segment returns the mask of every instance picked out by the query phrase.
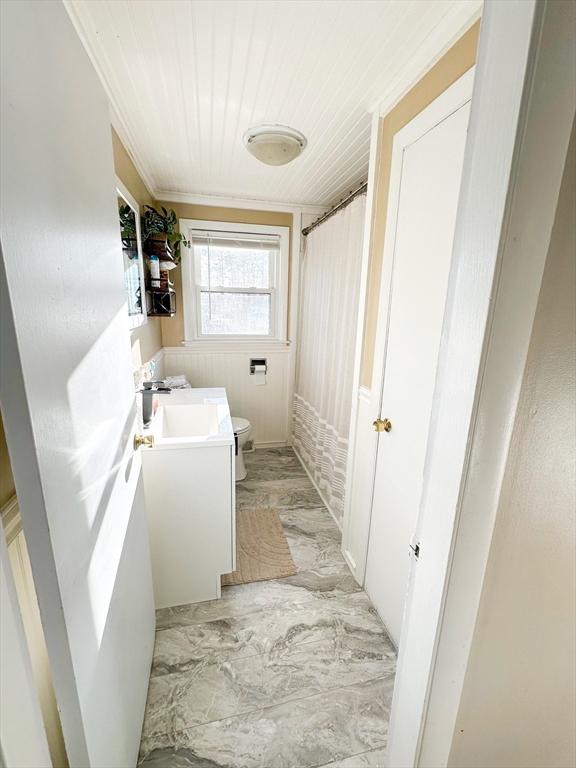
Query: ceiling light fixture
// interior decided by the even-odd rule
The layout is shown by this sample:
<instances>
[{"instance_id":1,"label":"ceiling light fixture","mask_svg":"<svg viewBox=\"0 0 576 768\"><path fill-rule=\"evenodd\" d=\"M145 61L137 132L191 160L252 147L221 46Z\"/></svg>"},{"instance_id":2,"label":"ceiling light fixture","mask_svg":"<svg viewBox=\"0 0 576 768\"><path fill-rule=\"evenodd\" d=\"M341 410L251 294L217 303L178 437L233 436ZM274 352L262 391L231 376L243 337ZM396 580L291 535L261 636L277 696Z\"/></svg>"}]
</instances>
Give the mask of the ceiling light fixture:
<instances>
[{"instance_id":1,"label":"ceiling light fixture","mask_svg":"<svg viewBox=\"0 0 576 768\"><path fill-rule=\"evenodd\" d=\"M268 124L248 129L243 138L246 148L252 155L265 164L277 166L289 163L301 154L307 143L305 136L300 132L287 126L275 124Z\"/></svg>"}]
</instances>

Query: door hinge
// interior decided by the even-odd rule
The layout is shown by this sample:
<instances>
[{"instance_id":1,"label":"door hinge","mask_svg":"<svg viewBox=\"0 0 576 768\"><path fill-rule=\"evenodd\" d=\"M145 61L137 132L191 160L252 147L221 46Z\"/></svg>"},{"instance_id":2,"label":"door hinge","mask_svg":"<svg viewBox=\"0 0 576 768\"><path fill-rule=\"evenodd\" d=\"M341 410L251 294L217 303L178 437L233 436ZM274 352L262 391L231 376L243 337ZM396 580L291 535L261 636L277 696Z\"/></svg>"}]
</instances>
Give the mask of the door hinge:
<instances>
[{"instance_id":1,"label":"door hinge","mask_svg":"<svg viewBox=\"0 0 576 768\"><path fill-rule=\"evenodd\" d=\"M419 559L421 548L421 544L416 537L413 537L409 546L411 555L412 553L415 559Z\"/></svg>"}]
</instances>

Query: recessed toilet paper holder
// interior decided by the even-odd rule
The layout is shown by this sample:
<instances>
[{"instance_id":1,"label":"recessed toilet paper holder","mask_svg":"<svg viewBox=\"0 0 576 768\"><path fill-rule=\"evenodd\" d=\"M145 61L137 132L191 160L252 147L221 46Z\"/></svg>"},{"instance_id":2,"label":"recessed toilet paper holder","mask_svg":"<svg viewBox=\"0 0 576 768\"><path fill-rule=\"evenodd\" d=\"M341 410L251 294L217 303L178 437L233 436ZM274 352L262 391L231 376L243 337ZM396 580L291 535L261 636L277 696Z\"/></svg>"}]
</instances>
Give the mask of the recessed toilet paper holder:
<instances>
[{"instance_id":1,"label":"recessed toilet paper holder","mask_svg":"<svg viewBox=\"0 0 576 768\"><path fill-rule=\"evenodd\" d=\"M260 367L264 366L264 374L268 373L267 372L267 358L250 358L250 374L253 375L257 372L255 371L261 372L262 368Z\"/></svg>"}]
</instances>

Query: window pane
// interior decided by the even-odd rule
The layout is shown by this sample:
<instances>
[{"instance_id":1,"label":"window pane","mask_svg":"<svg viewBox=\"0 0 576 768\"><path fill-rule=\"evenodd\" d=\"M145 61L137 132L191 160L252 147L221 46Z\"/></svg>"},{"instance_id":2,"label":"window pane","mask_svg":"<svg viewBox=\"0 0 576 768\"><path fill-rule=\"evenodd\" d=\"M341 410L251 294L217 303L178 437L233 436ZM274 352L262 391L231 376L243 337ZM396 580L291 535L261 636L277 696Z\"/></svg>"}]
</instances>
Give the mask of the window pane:
<instances>
[{"instance_id":1,"label":"window pane","mask_svg":"<svg viewBox=\"0 0 576 768\"><path fill-rule=\"evenodd\" d=\"M200 240L194 243L195 253L199 256L200 270L200 283L203 287L212 286L225 288L229 287L240 288L259 288L264 289L272 287L271 267L278 252L278 247L273 244L254 243L252 247L247 243L232 244L231 240L227 239L225 244L220 244L216 241Z\"/></svg>"},{"instance_id":2,"label":"window pane","mask_svg":"<svg viewBox=\"0 0 576 768\"><path fill-rule=\"evenodd\" d=\"M270 335L270 310L271 298L270 294L231 293L221 292L201 292L201 331L203 335L222 334L247 335Z\"/></svg>"}]
</instances>

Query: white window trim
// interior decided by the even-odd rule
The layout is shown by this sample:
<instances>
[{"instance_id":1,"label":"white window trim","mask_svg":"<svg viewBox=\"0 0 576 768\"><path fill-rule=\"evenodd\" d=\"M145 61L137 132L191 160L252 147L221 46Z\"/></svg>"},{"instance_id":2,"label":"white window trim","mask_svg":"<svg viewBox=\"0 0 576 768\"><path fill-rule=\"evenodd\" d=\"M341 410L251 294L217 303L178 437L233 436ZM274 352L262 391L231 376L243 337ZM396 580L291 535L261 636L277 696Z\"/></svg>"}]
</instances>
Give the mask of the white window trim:
<instances>
[{"instance_id":1,"label":"white window trim","mask_svg":"<svg viewBox=\"0 0 576 768\"><path fill-rule=\"evenodd\" d=\"M199 316L199 292L196 284L192 249L186 249L182 259L182 306L184 321L184 344L215 345L247 342L251 344L258 343L267 345L274 344L287 344L288 334L287 320L288 312L288 285L290 242L290 227L189 219L179 219L179 228L186 238L192 240L192 230L204 230L235 233L275 235L280 238L280 255L277 267L275 295L272 304L274 311L271 320L271 332L269 336L255 335L200 335Z\"/></svg>"}]
</instances>

